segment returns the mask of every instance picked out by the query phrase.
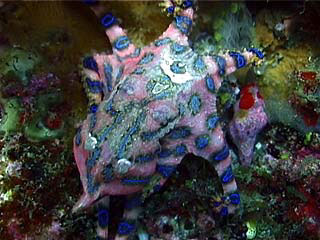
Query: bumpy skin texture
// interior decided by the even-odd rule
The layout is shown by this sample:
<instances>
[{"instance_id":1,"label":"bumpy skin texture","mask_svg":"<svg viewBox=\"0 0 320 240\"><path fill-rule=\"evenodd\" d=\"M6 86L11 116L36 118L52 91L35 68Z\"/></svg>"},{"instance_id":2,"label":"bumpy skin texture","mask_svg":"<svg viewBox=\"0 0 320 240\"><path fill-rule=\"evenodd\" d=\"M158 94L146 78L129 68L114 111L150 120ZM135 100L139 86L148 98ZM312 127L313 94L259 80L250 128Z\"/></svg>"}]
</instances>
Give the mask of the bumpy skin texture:
<instances>
[{"instance_id":1,"label":"bumpy skin texture","mask_svg":"<svg viewBox=\"0 0 320 240\"><path fill-rule=\"evenodd\" d=\"M232 137L233 141L236 145L239 151L239 155L240 161L243 165L248 166L251 164L253 157L254 144L255 144L258 133L264 128L268 121L268 117L264 110L265 106L264 101L262 97L259 92L258 88L254 83L245 87L241 92L240 98L234 106L234 116L229 126L229 130ZM252 102L247 99L252 95ZM243 102L243 106L241 110L241 101Z\"/></svg>"},{"instance_id":2,"label":"bumpy skin texture","mask_svg":"<svg viewBox=\"0 0 320 240\"><path fill-rule=\"evenodd\" d=\"M189 47L187 35L192 25L193 9L187 7L155 42L141 49L136 48L127 38L122 28L115 24L109 27L105 32L113 45L113 55L107 55L103 53L94 55L84 60L84 83L90 99L91 112L78 130L74 140L74 153L84 190L84 194L75 206L74 211L88 207L103 196L118 195L127 195L140 192L149 184L152 177L156 176L160 179L157 188L163 184L188 152L203 157L212 163L221 179L225 196L222 200L217 202L217 211L224 215L234 211L240 200L239 195L235 192L237 188L231 169L231 158L216 113L216 93L220 86L222 80L221 75L229 74L250 62L256 54L246 51L242 53L229 53L219 56L199 56ZM117 231L124 236L129 231ZM125 214L125 218L130 218L130 214ZM106 19L111 22L110 14Z\"/></svg>"}]
</instances>

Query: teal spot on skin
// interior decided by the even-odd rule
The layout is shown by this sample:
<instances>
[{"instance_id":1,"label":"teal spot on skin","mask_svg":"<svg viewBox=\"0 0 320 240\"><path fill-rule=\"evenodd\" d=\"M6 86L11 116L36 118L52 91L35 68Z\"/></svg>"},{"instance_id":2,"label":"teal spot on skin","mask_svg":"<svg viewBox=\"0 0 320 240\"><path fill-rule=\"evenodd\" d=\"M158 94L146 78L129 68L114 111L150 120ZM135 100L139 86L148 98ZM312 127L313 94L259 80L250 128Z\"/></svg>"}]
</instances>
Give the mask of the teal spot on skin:
<instances>
[{"instance_id":1,"label":"teal spot on skin","mask_svg":"<svg viewBox=\"0 0 320 240\"><path fill-rule=\"evenodd\" d=\"M174 43L171 45L171 49L173 53L179 55L177 54L181 54L184 53L187 49L189 47L182 45L181 45L175 42L176 43Z\"/></svg>"},{"instance_id":2,"label":"teal spot on skin","mask_svg":"<svg viewBox=\"0 0 320 240\"><path fill-rule=\"evenodd\" d=\"M209 141L210 139L209 135L205 134L206 135L201 135L196 138L195 140L195 144L197 149L201 150L205 148L209 145Z\"/></svg>"},{"instance_id":3,"label":"teal spot on skin","mask_svg":"<svg viewBox=\"0 0 320 240\"><path fill-rule=\"evenodd\" d=\"M153 59L154 58L154 54L152 53L146 53L143 57L139 62L138 64L143 65L141 64L146 64L150 63Z\"/></svg>"},{"instance_id":4,"label":"teal spot on skin","mask_svg":"<svg viewBox=\"0 0 320 240\"><path fill-rule=\"evenodd\" d=\"M186 73L186 71L185 64L180 61L176 61L172 63L170 67L170 70L174 73L178 74L182 74Z\"/></svg>"},{"instance_id":5,"label":"teal spot on skin","mask_svg":"<svg viewBox=\"0 0 320 240\"><path fill-rule=\"evenodd\" d=\"M155 41L154 44L157 48L158 47L164 45L165 45L171 42L171 39L168 37L161 39Z\"/></svg>"},{"instance_id":6,"label":"teal spot on skin","mask_svg":"<svg viewBox=\"0 0 320 240\"><path fill-rule=\"evenodd\" d=\"M215 84L213 78L211 76L207 75L205 79L206 86L209 91L213 93L215 93Z\"/></svg>"},{"instance_id":7,"label":"teal spot on skin","mask_svg":"<svg viewBox=\"0 0 320 240\"><path fill-rule=\"evenodd\" d=\"M206 66L202 58L203 57L198 56L194 62L194 70L198 72L202 72L206 70Z\"/></svg>"},{"instance_id":8,"label":"teal spot on skin","mask_svg":"<svg viewBox=\"0 0 320 240\"><path fill-rule=\"evenodd\" d=\"M213 114L209 115L209 116L207 120L207 126L209 130L212 130L216 128L218 123L219 117Z\"/></svg>"},{"instance_id":9,"label":"teal spot on skin","mask_svg":"<svg viewBox=\"0 0 320 240\"><path fill-rule=\"evenodd\" d=\"M191 96L191 97L189 101L189 107L191 111L192 114L195 115L199 113L201 109L201 100L199 96L195 95Z\"/></svg>"}]
</instances>

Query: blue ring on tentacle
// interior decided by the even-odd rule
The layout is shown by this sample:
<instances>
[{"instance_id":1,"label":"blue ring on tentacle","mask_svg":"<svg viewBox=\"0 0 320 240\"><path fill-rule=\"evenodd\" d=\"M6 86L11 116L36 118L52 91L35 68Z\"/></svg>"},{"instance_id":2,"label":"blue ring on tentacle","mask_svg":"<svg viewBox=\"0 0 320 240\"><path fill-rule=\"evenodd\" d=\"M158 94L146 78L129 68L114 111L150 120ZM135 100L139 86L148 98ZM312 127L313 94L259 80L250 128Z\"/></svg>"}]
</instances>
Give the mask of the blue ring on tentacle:
<instances>
[{"instance_id":1,"label":"blue ring on tentacle","mask_svg":"<svg viewBox=\"0 0 320 240\"><path fill-rule=\"evenodd\" d=\"M240 197L239 193L231 193L233 194L229 195L229 200L230 198L231 203L236 205L240 204Z\"/></svg>"},{"instance_id":2,"label":"blue ring on tentacle","mask_svg":"<svg viewBox=\"0 0 320 240\"><path fill-rule=\"evenodd\" d=\"M225 74L226 62L226 60L221 56L216 55L214 56L213 57L214 61L217 63L219 70L219 75L221 76Z\"/></svg>"},{"instance_id":3,"label":"blue ring on tentacle","mask_svg":"<svg viewBox=\"0 0 320 240\"><path fill-rule=\"evenodd\" d=\"M83 0L83 3L87 5L94 5L98 3L100 1L96 0Z\"/></svg>"},{"instance_id":4,"label":"blue ring on tentacle","mask_svg":"<svg viewBox=\"0 0 320 240\"><path fill-rule=\"evenodd\" d=\"M192 25L192 21L189 17L185 16L177 16L175 17L176 27L184 34L188 34L190 30Z\"/></svg>"},{"instance_id":5,"label":"blue ring on tentacle","mask_svg":"<svg viewBox=\"0 0 320 240\"><path fill-rule=\"evenodd\" d=\"M185 126L180 126L182 127L178 127L173 129L168 133L167 137L170 139L175 140L183 138L185 138L191 135L191 130L190 128Z\"/></svg>"},{"instance_id":6,"label":"blue ring on tentacle","mask_svg":"<svg viewBox=\"0 0 320 240\"><path fill-rule=\"evenodd\" d=\"M183 2L183 8L186 9L190 7L192 7L193 3L192 4L192 0L187 0Z\"/></svg>"},{"instance_id":7,"label":"blue ring on tentacle","mask_svg":"<svg viewBox=\"0 0 320 240\"><path fill-rule=\"evenodd\" d=\"M175 6L171 6L167 8L167 12L170 14L173 14L175 9Z\"/></svg>"},{"instance_id":8,"label":"blue ring on tentacle","mask_svg":"<svg viewBox=\"0 0 320 240\"><path fill-rule=\"evenodd\" d=\"M94 71L98 73L98 67L97 63L93 57L91 56L87 56L89 57L85 57L83 60L83 64L84 68L86 68Z\"/></svg>"},{"instance_id":9,"label":"blue ring on tentacle","mask_svg":"<svg viewBox=\"0 0 320 240\"><path fill-rule=\"evenodd\" d=\"M98 81L93 81L89 78L88 77L85 79L88 86L90 92L94 94L98 94L102 92L103 92L103 88L104 84L102 82Z\"/></svg>"},{"instance_id":10,"label":"blue ring on tentacle","mask_svg":"<svg viewBox=\"0 0 320 240\"><path fill-rule=\"evenodd\" d=\"M123 221L119 223L118 230L117 229L118 234L123 235L128 235L132 233L135 229L135 225L130 223L126 221Z\"/></svg>"},{"instance_id":11,"label":"blue ring on tentacle","mask_svg":"<svg viewBox=\"0 0 320 240\"><path fill-rule=\"evenodd\" d=\"M82 141L81 134L81 127L79 127L76 132L75 141L76 146L79 146L80 145Z\"/></svg>"},{"instance_id":12,"label":"blue ring on tentacle","mask_svg":"<svg viewBox=\"0 0 320 240\"><path fill-rule=\"evenodd\" d=\"M115 48L120 51L126 49L130 44L131 43L129 38L126 36L121 36L117 38L114 43L114 48Z\"/></svg>"},{"instance_id":13,"label":"blue ring on tentacle","mask_svg":"<svg viewBox=\"0 0 320 240\"><path fill-rule=\"evenodd\" d=\"M228 208L227 207L223 207L220 211L220 216L224 217L228 215Z\"/></svg>"},{"instance_id":14,"label":"blue ring on tentacle","mask_svg":"<svg viewBox=\"0 0 320 240\"><path fill-rule=\"evenodd\" d=\"M90 112L92 113L96 113L98 109L98 105L96 104L92 104L90 107Z\"/></svg>"},{"instance_id":15,"label":"blue ring on tentacle","mask_svg":"<svg viewBox=\"0 0 320 240\"><path fill-rule=\"evenodd\" d=\"M156 167L156 171L160 174L165 178L166 178L170 177L175 170L176 168L175 166L165 165L161 165L157 164Z\"/></svg>"},{"instance_id":16,"label":"blue ring on tentacle","mask_svg":"<svg viewBox=\"0 0 320 240\"><path fill-rule=\"evenodd\" d=\"M108 226L109 220L109 211L106 209L101 209L100 211L99 209L98 216L98 223L101 228L106 228Z\"/></svg>"},{"instance_id":17,"label":"blue ring on tentacle","mask_svg":"<svg viewBox=\"0 0 320 240\"><path fill-rule=\"evenodd\" d=\"M210 138L208 134L204 134L202 135L201 135L197 137L196 136L195 142L196 148L200 150L201 150L208 146L209 144L209 142Z\"/></svg>"},{"instance_id":18,"label":"blue ring on tentacle","mask_svg":"<svg viewBox=\"0 0 320 240\"><path fill-rule=\"evenodd\" d=\"M224 149L222 149L216 153L214 153L211 157L211 158L213 161L214 162L219 162L225 159L229 156L229 149L227 145L226 145L222 148Z\"/></svg>"},{"instance_id":19,"label":"blue ring on tentacle","mask_svg":"<svg viewBox=\"0 0 320 240\"><path fill-rule=\"evenodd\" d=\"M176 146L174 154L177 156L182 156L186 154L188 150L187 151L187 147L183 144Z\"/></svg>"},{"instance_id":20,"label":"blue ring on tentacle","mask_svg":"<svg viewBox=\"0 0 320 240\"><path fill-rule=\"evenodd\" d=\"M237 52L229 52L229 55L235 59L236 63L236 65L237 69L245 67L246 63L246 61L245 57L241 54Z\"/></svg>"},{"instance_id":21,"label":"blue ring on tentacle","mask_svg":"<svg viewBox=\"0 0 320 240\"><path fill-rule=\"evenodd\" d=\"M169 149L164 148L160 149L159 149L155 152L158 157L161 158L165 158L169 157L172 153L173 152Z\"/></svg>"},{"instance_id":22,"label":"blue ring on tentacle","mask_svg":"<svg viewBox=\"0 0 320 240\"><path fill-rule=\"evenodd\" d=\"M256 48L251 48L247 51L254 53L259 59L263 59L264 57L264 56L263 52Z\"/></svg>"},{"instance_id":23,"label":"blue ring on tentacle","mask_svg":"<svg viewBox=\"0 0 320 240\"><path fill-rule=\"evenodd\" d=\"M222 175L221 178L220 177L222 183L225 184L229 183L234 179L234 175L233 175L231 166L230 165Z\"/></svg>"},{"instance_id":24,"label":"blue ring on tentacle","mask_svg":"<svg viewBox=\"0 0 320 240\"><path fill-rule=\"evenodd\" d=\"M146 178L136 179L128 179L130 178L121 179L121 183L126 185L147 184L150 182L150 177L144 177Z\"/></svg>"},{"instance_id":25,"label":"blue ring on tentacle","mask_svg":"<svg viewBox=\"0 0 320 240\"><path fill-rule=\"evenodd\" d=\"M159 39L154 42L154 45L157 47L167 44L171 42L171 39L168 37L164 37L166 38Z\"/></svg>"},{"instance_id":26,"label":"blue ring on tentacle","mask_svg":"<svg viewBox=\"0 0 320 240\"><path fill-rule=\"evenodd\" d=\"M127 199L124 207L126 208L124 209L130 210L138 207L142 205L142 200L140 195L136 196L135 196L131 198Z\"/></svg>"},{"instance_id":27,"label":"blue ring on tentacle","mask_svg":"<svg viewBox=\"0 0 320 240\"><path fill-rule=\"evenodd\" d=\"M111 165L107 165L103 170L102 173L103 179L105 183L111 182L113 179L113 167Z\"/></svg>"},{"instance_id":28,"label":"blue ring on tentacle","mask_svg":"<svg viewBox=\"0 0 320 240\"><path fill-rule=\"evenodd\" d=\"M117 21L117 20L115 16L111 13L108 13L106 14L102 17L100 23L101 21L102 26L105 28L109 28L118 22Z\"/></svg>"}]
</instances>

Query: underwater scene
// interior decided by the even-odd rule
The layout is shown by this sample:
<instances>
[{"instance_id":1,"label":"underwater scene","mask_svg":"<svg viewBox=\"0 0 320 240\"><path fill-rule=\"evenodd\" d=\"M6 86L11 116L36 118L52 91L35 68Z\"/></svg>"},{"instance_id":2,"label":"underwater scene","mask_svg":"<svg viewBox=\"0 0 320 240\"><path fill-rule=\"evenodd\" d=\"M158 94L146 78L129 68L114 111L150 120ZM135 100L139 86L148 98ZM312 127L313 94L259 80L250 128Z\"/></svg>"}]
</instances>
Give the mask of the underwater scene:
<instances>
[{"instance_id":1,"label":"underwater scene","mask_svg":"<svg viewBox=\"0 0 320 240\"><path fill-rule=\"evenodd\" d=\"M0 0L0 240L320 240L320 2L303 0L291 1L262 0L258 1L181 0L137 1L109 0L57 1L20 1Z\"/></svg>"}]
</instances>

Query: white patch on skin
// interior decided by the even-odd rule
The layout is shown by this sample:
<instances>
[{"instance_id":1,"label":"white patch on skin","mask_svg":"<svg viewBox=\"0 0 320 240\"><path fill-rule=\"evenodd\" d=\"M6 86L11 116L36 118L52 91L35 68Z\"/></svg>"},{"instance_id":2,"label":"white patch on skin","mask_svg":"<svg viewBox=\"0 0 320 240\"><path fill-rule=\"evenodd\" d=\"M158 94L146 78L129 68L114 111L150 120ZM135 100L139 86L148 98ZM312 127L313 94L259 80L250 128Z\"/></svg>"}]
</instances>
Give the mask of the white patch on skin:
<instances>
[{"instance_id":1,"label":"white patch on skin","mask_svg":"<svg viewBox=\"0 0 320 240\"><path fill-rule=\"evenodd\" d=\"M188 70L188 64L186 63L182 63L185 65L186 71L184 74L175 74L175 73L171 71L170 66L176 61L180 61L177 59L175 59L171 56L169 47L168 48L164 50L162 55L161 58L160 65L164 73L169 76L172 82L178 84L182 84L188 82L186 81L190 81L194 80L194 78ZM191 51L191 49L184 54L186 55Z\"/></svg>"},{"instance_id":2,"label":"white patch on skin","mask_svg":"<svg viewBox=\"0 0 320 240\"><path fill-rule=\"evenodd\" d=\"M132 164L129 160L123 158L123 159L118 160L115 167L115 171L119 173L119 174L123 174L127 173L130 168L131 168Z\"/></svg>"},{"instance_id":3,"label":"white patch on skin","mask_svg":"<svg viewBox=\"0 0 320 240\"><path fill-rule=\"evenodd\" d=\"M91 150L95 149L97 143L97 139L95 137L91 136L91 133L89 133L88 138L86 140L84 148L87 150Z\"/></svg>"}]
</instances>

